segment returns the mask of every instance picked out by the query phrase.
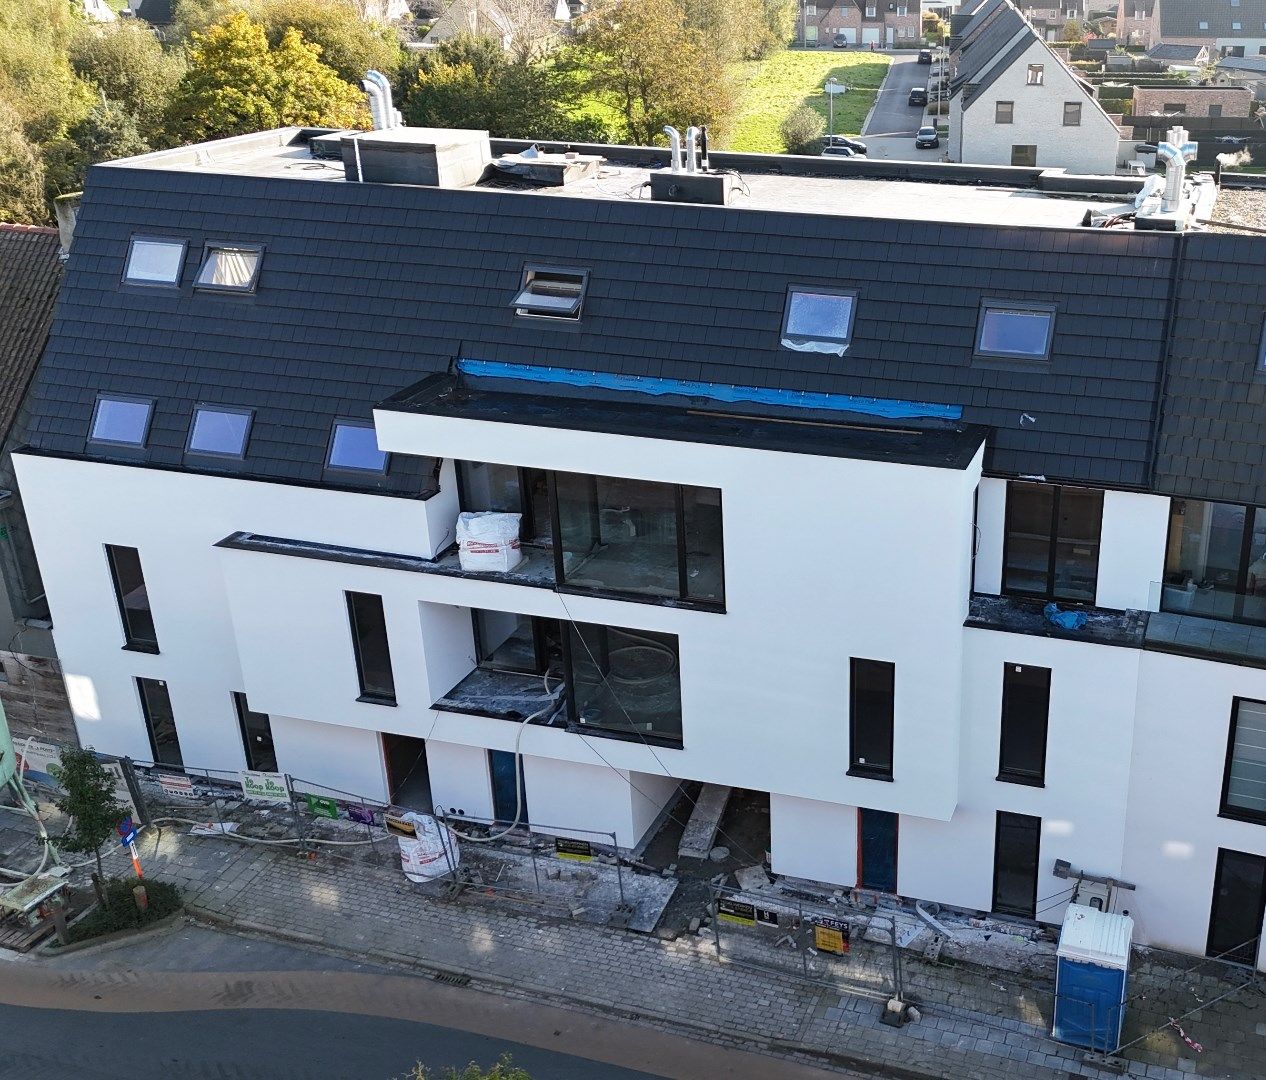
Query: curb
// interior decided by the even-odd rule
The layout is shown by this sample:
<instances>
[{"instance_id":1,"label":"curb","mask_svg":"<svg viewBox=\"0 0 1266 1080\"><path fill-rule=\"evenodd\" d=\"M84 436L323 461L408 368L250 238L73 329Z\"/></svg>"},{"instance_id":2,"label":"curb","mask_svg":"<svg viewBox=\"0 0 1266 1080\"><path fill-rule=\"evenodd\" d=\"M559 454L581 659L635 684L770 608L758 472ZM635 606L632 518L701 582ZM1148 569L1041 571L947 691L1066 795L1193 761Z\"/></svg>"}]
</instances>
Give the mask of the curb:
<instances>
[{"instance_id":1,"label":"curb","mask_svg":"<svg viewBox=\"0 0 1266 1080\"><path fill-rule=\"evenodd\" d=\"M153 935L161 936L175 929L184 916L185 910L181 909L146 927L116 931L64 946L55 945L55 938L46 941L34 950L35 954L48 958L54 958L70 955L81 955L108 951L125 946L135 940Z\"/></svg>"}]
</instances>

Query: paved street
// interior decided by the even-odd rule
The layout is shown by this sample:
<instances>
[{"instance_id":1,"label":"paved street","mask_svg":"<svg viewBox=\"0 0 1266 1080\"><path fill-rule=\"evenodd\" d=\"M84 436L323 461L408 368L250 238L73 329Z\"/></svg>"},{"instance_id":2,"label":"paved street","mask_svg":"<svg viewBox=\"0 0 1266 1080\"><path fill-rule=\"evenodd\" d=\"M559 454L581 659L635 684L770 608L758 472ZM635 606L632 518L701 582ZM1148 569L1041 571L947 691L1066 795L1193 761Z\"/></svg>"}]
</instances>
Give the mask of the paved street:
<instances>
[{"instance_id":1,"label":"paved street","mask_svg":"<svg viewBox=\"0 0 1266 1080\"><path fill-rule=\"evenodd\" d=\"M917 160L939 161L945 150L915 150L914 139L918 127L931 120L921 108L907 105L909 89L916 86L927 86L928 66L917 64L917 53L892 53L892 62L863 135L868 146L868 157L872 159Z\"/></svg>"}]
</instances>

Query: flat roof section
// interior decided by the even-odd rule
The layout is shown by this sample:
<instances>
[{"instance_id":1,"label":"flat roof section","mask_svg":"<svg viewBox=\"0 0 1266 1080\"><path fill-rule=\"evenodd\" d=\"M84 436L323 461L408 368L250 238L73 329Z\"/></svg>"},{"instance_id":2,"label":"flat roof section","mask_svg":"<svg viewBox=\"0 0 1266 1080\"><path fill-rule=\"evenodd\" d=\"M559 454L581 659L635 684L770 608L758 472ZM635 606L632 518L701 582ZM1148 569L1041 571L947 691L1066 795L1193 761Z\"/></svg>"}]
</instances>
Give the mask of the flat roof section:
<instances>
[{"instance_id":1,"label":"flat roof section","mask_svg":"<svg viewBox=\"0 0 1266 1080\"><path fill-rule=\"evenodd\" d=\"M854 413L852 422L811 416L761 415L730 409L720 400L700 399L692 406L671 406L648 394L610 392L607 398L574 397L501 389L499 379L478 380L459 375L438 374L429 377L380 403L376 408L390 411L546 428L593 431L634 437L731 446L779 452L866 460L961 470L967 468L985 441L986 429L978 425L931 421L927 427L901 426L896 422Z\"/></svg>"},{"instance_id":2,"label":"flat roof section","mask_svg":"<svg viewBox=\"0 0 1266 1080\"><path fill-rule=\"evenodd\" d=\"M1074 176L1038 169L712 152L711 166L737 174L733 194L727 206L667 203L701 212L756 210L816 215L1021 227L1080 228L1088 211L1109 216L1133 212L1133 195L1142 182L1136 178ZM307 146L312 130L288 128L140 155L101 166L347 184L342 161L313 159ZM557 187L543 187L505 176L450 190L467 192L518 191L531 198L650 202L649 176L662 170L668 151L657 148L587 145L575 149L585 154L600 154L605 160L596 175ZM524 140L491 140L493 156L532 145Z\"/></svg>"}]
</instances>

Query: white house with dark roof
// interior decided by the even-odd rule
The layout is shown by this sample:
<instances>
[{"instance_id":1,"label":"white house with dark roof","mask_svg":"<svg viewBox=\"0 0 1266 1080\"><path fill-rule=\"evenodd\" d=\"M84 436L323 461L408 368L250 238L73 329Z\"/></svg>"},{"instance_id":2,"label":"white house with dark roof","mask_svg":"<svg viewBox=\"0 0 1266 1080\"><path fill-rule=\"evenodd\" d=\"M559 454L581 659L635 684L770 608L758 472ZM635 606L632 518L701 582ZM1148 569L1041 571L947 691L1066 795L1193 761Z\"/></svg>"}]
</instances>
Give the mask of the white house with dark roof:
<instances>
[{"instance_id":1,"label":"white house with dark roof","mask_svg":"<svg viewBox=\"0 0 1266 1080\"><path fill-rule=\"evenodd\" d=\"M1266 0L1117 0L1117 35L1123 41L1148 47L1160 42L1207 45L1214 55L1254 56L1266 49Z\"/></svg>"},{"instance_id":2,"label":"white house with dark roof","mask_svg":"<svg viewBox=\"0 0 1266 1080\"><path fill-rule=\"evenodd\" d=\"M1010 0L984 0L960 27L950 54L950 92L949 159L954 162L1063 168L1071 172L1112 174L1123 160L1120 129L1098 102L1090 88L1047 45Z\"/></svg>"}]
</instances>

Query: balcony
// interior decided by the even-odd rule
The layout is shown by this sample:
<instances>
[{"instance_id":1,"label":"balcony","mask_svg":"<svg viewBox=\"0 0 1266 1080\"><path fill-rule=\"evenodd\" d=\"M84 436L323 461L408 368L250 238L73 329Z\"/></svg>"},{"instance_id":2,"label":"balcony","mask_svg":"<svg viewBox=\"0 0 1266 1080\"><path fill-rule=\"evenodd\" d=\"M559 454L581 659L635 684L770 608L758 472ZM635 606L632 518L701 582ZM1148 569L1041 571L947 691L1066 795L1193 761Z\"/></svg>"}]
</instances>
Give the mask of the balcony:
<instances>
[{"instance_id":1,"label":"balcony","mask_svg":"<svg viewBox=\"0 0 1266 1080\"><path fill-rule=\"evenodd\" d=\"M548 692L541 676L501 670L480 665L436 702L434 707L441 711L470 715L490 716L517 722L540 712L532 723L547 726L567 724L563 679L552 679Z\"/></svg>"}]
</instances>

